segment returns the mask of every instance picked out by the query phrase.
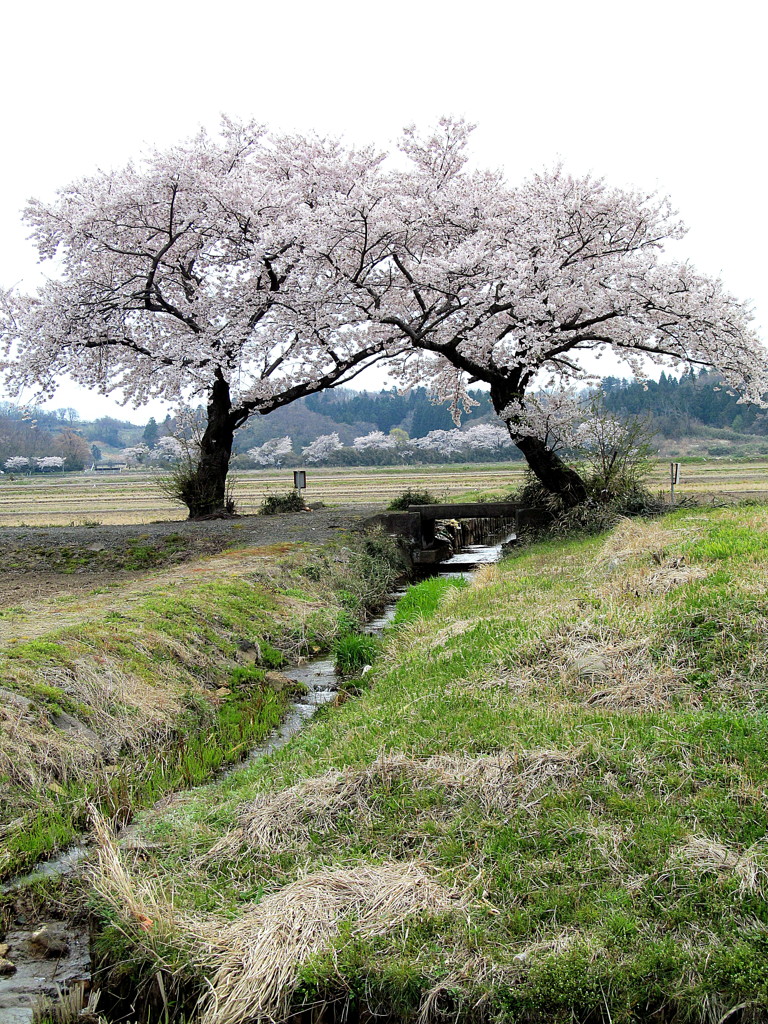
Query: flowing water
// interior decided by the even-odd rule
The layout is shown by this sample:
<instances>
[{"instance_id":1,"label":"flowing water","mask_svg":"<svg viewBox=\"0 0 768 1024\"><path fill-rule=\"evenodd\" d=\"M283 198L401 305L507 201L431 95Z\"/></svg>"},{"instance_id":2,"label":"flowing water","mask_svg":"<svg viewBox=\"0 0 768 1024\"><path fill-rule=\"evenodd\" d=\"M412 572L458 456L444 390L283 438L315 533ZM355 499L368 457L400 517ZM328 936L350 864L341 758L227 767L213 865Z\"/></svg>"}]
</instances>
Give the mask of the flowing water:
<instances>
[{"instance_id":1,"label":"flowing water","mask_svg":"<svg viewBox=\"0 0 768 1024\"><path fill-rule=\"evenodd\" d=\"M41 996L55 997L58 992L79 985L86 991L90 980L90 963L87 931L81 927L60 922L49 922L48 927L54 939L39 934L45 922L28 923L20 919L4 940L7 950L0 957L0 1024L28 1024L32 1019L32 1005ZM286 677L305 685L306 691L290 707L281 724L251 750L245 759L227 770L232 773L281 748L309 722L319 708L335 699L339 681L332 658L318 658L285 670ZM60 854L40 863L29 873L12 880L0 889L4 893L20 889L40 879L61 877L71 874L92 849L86 843L79 843ZM501 557L503 544L512 538L506 533L497 543L469 546L436 567L439 575L469 577L475 568L496 562ZM398 601L406 591L402 589L393 593L381 613L366 624L363 631L378 636L391 624ZM130 845L132 831L129 825L118 837L126 845ZM2 975L4 958L17 968L13 973Z\"/></svg>"}]
</instances>

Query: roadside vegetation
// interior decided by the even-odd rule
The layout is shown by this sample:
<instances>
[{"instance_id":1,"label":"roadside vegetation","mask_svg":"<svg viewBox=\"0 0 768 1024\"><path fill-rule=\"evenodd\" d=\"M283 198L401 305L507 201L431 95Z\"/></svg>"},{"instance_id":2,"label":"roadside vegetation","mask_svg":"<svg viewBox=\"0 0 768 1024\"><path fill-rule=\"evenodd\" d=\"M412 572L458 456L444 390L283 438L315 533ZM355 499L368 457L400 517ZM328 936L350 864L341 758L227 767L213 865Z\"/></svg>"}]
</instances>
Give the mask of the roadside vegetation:
<instances>
[{"instance_id":1,"label":"roadside vegetation","mask_svg":"<svg viewBox=\"0 0 768 1024\"><path fill-rule=\"evenodd\" d=\"M167 793L202 783L225 764L238 760L281 719L293 685L278 669L327 649L358 633L368 608L378 606L404 568L397 544L377 535L346 538L321 550L234 551L224 572L219 561L214 572L203 559L192 574L175 581L172 570L138 596L113 600L110 609L62 630L53 615L50 630L34 638L25 638L23 608L6 610L18 619L17 637L0 649L0 878L30 867L42 856L67 845L86 828L94 809L117 826Z\"/></svg>"},{"instance_id":2,"label":"roadside vegetation","mask_svg":"<svg viewBox=\"0 0 768 1024\"><path fill-rule=\"evenodd\" d=\"M106 968L101 982L114 993L143 982L150 1017L218 1024L285 1019L300 1006L339 1002L338 1013L425 1021L588 1022L764 1020L768 1009L768 764L768 610L764 583L768 560L768 508L684 509L657 520L623 520L608 534L540 543L477 573L469 584L431 579L410 590L363 686L340 707L321 711L311 726L278 752L141 819L142 852L137 858L120 850L103 827L94 909L103 922L98 947Z\"/></svg>"}]
</instances>

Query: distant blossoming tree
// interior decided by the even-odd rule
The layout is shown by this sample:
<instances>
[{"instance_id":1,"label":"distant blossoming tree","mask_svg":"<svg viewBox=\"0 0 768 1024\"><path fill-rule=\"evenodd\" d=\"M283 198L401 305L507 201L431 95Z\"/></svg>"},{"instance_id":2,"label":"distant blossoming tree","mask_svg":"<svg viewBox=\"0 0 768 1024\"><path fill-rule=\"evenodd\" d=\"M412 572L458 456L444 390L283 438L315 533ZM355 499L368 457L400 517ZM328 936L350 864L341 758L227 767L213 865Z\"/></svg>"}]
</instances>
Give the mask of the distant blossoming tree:
<instances>
[{"instance_id":1,"label":"distant blossoming tree","mask_svg":"<svg viewBox=\"0 0 768 1024\"><path fill-rule=\"evenodd\" d=\"M354 439L352 447L358 451L371 451L369 450L381 451L394 450L397 446L395 438L390 435L384 433L380 430L376 430L369 433L370 434L360 436Z\"/></svg>"},{"instance_id":2,"label":"distant blossoming tree","mask_svg":"<svg viewBox=\"0 0 768 1024\"><path fill-rule=\"evenodd\" d=\"M513 444L508 430L499 424L474 424L462 432L465 444L470 451L487 451L498 453L510 448Z\"/></svg>"},{"instance_id":3,"label":"distant blossoming tree","mask_svg":"<svg viewBox=\"0 0 768 1024\"><path fill-rule=\"evenodd\" d=\"M446 457L450 457L464 450L466 443L464 434L459 429L447 430L437 429L420 438L413 438L410 443L413 448L423 451L439 453Z\"/></svg>"},{"instance_id":4,"label":"distant blossoming tree","mask_svg":"<svg viewBox=\"0 0 768 1024\"><path fill-rule=\"evenodd\" d=\"M30 464L29 458L21 456L14 456L7 459L4 464L6 469L12 472L17 471L21 471L29 468Z\"/></svg>"},{"instance_id":5,"label":"distant blossoming tree","mask_svg":"<svg viewBox=\"0 0 768 1024\"><path fill-rule=\"evenodd\" d=\"M315 440L302 449L302 454L308 463L318 463L326 460L343 447L338 432L318 436Z\"/></svg>"},{"instance_id":6,"label":"distant blossoming tree","mask_svg":"<svg viewBox=\"0 0 768 1024\"><path fill-rule=\"evenodd\" d=\"M165 435L157 438L154 445L148 453L150 461L170 463L180 462L193 448L190 444L186 444L177 438L169 435Z\"/></svg>"},{"instance_id":7,"label":"distant blossoming tree","mask_svg":"<svg viewBox=\"0 0 768 1024\"><path fill-rule=\"evenodd\" d=\"M265 466L279 466L285 457L293 453L292 439L287 435L283 437L270 439L262 445L248 450L247 455L260 465Z\"/></svg>"},{"instance_id":8,"label":"distant blossoming tree","mask_svg":"<svg viewBox=\"0 0 768 1024\"><path fill-rule=\"evenodd\" d=\"M137 445L124 448L121 452L121 457L127 465L132 466L140 465L146 462L149 456L150 450L146 444L139 444Z\"/></svg>"},{"instance_id":9,"label":"distant blossoming tree","mask_svg":"<svg viewBox=\"0 0 768 1024\"><path fill-rule=\"evenodd\" d=\"M51 456L36 458L36 463L38 470L45 472L46 471L55 471L60 470L64 467L65 460L63 457Z\"/></svg>"}]
</instances>

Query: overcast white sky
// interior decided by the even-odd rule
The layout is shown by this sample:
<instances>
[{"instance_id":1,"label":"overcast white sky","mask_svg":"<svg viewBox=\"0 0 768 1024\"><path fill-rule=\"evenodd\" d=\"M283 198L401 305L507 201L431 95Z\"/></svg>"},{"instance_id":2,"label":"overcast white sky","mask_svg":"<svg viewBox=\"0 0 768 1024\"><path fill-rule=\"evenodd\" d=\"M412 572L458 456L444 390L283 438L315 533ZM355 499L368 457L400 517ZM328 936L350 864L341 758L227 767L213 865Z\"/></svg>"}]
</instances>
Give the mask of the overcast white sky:
<instances>
[{"instance_id":1,"label":"overcast white sky","mask_svg":"<svg viewBox=\"0 0 768 1024\"><path fill-rule=\"evenodd\" d=\"M312 129L358 142L390 143L406 123L428 124L444 113L463 115L478 124L473 150L477 163L503 168L512 182L561 158L573 172L593 171L614 183L669 192L691 230L675 252L708 273L721 273L730 291L753 302L759 325L768 326L766 163L766 6L756 0L711 4L696 0L554 0L518 1L395 0L374 4L351 0L198 3L193 0L134 0L130 3L28 1L5 10L0 85L3 102L3 157L0 167L0 286L33 285L39 271L18 212L30 196L48 197L74 177L123 164L149 144L165 146L205 125L215 131L221 113L263 121L278 129ZM65 385L52 404L77 407L84 419L111 413L139 421L163 413L159 403L136 412Z\"/></svg>"}]
</instances>

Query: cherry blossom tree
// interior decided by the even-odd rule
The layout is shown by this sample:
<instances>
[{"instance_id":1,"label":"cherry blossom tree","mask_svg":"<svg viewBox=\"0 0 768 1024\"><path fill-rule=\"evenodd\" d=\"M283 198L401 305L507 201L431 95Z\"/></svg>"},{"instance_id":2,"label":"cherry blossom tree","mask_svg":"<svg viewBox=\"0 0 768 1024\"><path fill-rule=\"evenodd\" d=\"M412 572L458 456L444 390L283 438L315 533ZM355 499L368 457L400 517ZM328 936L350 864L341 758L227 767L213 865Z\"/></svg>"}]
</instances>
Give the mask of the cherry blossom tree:
<instances>
[{"instance_id":1,"label":"cherry blossom tree","mask_svg":"<svg viewBox=\"0 0 768 1024\"><path fill-rule=\"evenodd\" d=\"M647 376L649 363L677 366L714 366L746 400L759 401L768 388L766 351L754 332L748 307L728 293L720 281L696 272L689 264L663 259L664 243L681 238L685 230L667 198L611 187L600 179L572 176L560 168L537 174L518 186L505 185L500 175L466 170L466 147L471 126L445 118L434 133L421 139L413 129L406 133L404 148L414 164L412 170L390 175L380 206L367 205L386 221L396 208L396 237L389 253L366 260L365 289L376 299L371 314L383 330L398 329L411 346L397 364L401 385L428 384L438 399L450 402L455 412L470 401L466 385L484 380L489 386L493 406L508 428L511 437L543 484L572 505L587 496L583 480L525 423L528 393L559 383L569 387L594 381L582 357L613 353L639 376ZM369 222L370 238L378 239L382 232Z\"/></svg>"},{"instance_id":2,"label":"cherry blossom tree","mask_svg":"<svg viewBox=\"0 0 768 1024\"><path fill-rule=\"evenodd\" d=\"M444 456L450 457L463 451L466 447L465 436L459 429L448 430L436 429L422 437L411 439L411 447L421 451L439 453Z\"/></svg>"},{"instance_id":3,"label":"cherry blossom tree","mask_svg":"<svg viewBox=\"0 0 768 1024\"><path fill-rule=\"evenodd\" d=\"M475 451L487 451L495 453L500 453L512 447L513 443L508 430L499 424L483 423L470 426L462 432L464 443L468 449Z\"/></svg>"},{"instance_id":4,"label":"cherry blossom tree","mask_svg":"<svg viewBox=\"0 0 768 1024\"><path fill-rule=\"evenodd\" d=\"M118 388L126 401L206 399L207 423L200 442L199 460L184 496L192 517L214 513L225 505L225 484L235 430L254 412L265 413L305 395L346 382L388 352L404 347L392 330L366 331L372 299L357 282L362 270L355 234L364 228L357 213L366 206L366 179L377 176L382 157L371 149L355 151L321 138L271 135L261 126L224 121L220 139L202 133L163 152L151 152L141 163L74 181L53 202L31 201L24 213L42 260L53 261L57 274L33 295L0 295L0 331L7 356L5 376L12 394L34 385L42 395L52 394L61 373L107 394Z\"/></svg>"},{"instance_id":5,"label":"cherry blossom tree","mask_svg":"<svg viewBox=\"0 0 768 1024\"><path fill-rule=\"evenodd\" d=\"M375 430L366 435L360 436L354 439L352 447L358 451L390 451L395 449L397 445L395 438L379 430Z\"/></svg>"},{"instance_id":6,"label":"cherry blossom tree","mask_svg":"<svg viewBox=\"0 0 768 1024\"><path fill-rule=\"evenodd\" d=\"M467 147L471 126L447 117L426 137L407 129L402 145L411 165L388 169L374 150L351 150L323 139L270 135L258 126L226 123L218 141L202 135L121 171L76 181L51 204L32 202L25 213L42 258L57 258L61 273L34 296L5 295L0 329L11 358L5 369L11 389L36 385L49 392L62 371L105 392L120 387L127 400L205 396L208 414L198 464L185 497L192 516L213 513L225 505L225 483L235 429L255 412L266 413L307 394L345 382L379 359L388 358L402 387L425 384L457 414L472 403L467 386L486 381L494 408L542 484L572 505L587 496L584 481L525 423L529 393L559 383L574 387L594 380L583 359L610 351L641 376L649 364L715 367L746 400L759 401L768 388L766 353L752 328L749 310L715 279L696 272L689 264L663 259L664 242L681 238L685 230L667 198L611 187L598 178L571 176L559 167L512 187L496 172L468 170Z\"/></svg>"},{"instance_id":7,"label":"cherry blossom tree","mask_svg":"<svg viewBox=\"0 0 768 1024\"><path fill-rule=\"evenodd\" d=\"M252 458L258 464L264 466L280 466L284 458L294 452L291 438L287 435L283 437L270 439L262 445L248 450L246 454Z\"/></svg>"},{"instance_id":8,"label":"cherry blossom tree","mask_svg":"<svg viewBox=\"0 0 768 1024\"><path fill-rule=\"evenodd\" d=\"M29 458L21 456L14 456L7 459L4 464L6 469L11 472L24 470L29 468L30 464Z\"/></svg>"},{"instance_id":9,"label":"cherry blossom tree","mask_svg":"<svg viewBox=\"0 0 768 1024\"><path fill-rule=\"evenodd\" d=\"M63 457L53 456L48 456L35 459L38 470L45 472L48 471L53 471L62 470L64 466L65 460Z\"/></svg>"},{"instance_id":10,"label":"cherry blossom tree","mask_svg":"<svg viewBox=\"0 0 768 1024\"><path fill-rule=\"evenodd\" d=\"M165 435L157 438L154 446L149 451L149 460L154 462L177 463L183 459L189 452L190 445L171 435Z\"/></svg>"},{"instance_id":11,"label":"cherry blossom tree","mask_svg":"<svg viewBox=\"0 0 768 1024\"><path fill-rule=\"evenodd\" d=\"M302 454L308 463L316 463L325 461L343 447L338 432L334 432L324 435L320 435L312 442L302 449Z\"/></svg>"},{"instance_id":12,"label":"cherry blossom tree","mask_svg":"<svg viewBox=\"0 0 768 1024\"><path fill-rule=\"evenodd\" d=\"M135 466L143 464L149 456L150 450L147 445L140 443L140 444L122 449L121 453L121 457L128 466Z\"/></svg>"}]
</instances>

